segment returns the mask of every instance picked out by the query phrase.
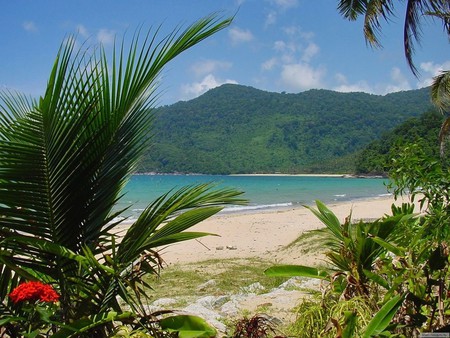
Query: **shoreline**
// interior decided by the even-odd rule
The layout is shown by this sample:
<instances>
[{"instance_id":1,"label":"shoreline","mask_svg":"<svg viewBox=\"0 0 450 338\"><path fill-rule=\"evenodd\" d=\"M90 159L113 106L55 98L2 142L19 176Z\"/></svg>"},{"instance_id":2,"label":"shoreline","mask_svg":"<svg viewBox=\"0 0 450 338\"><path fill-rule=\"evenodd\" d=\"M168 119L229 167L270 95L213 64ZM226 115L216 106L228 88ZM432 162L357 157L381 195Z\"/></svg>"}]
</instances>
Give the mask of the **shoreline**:
<instances>
[{"instance_id":1,"label":"shoreline","mask_svg":"<svg viewBox=\"0 0 450 338\"><path fill-rule=\"evenodd\" d=\"M216 174L194 173L190 173L176 172L172 173L156 172L137 172L132 175L141 176L139 175L148 176L162 176L166 175L183 176L226 176L249 177L287 177L291 176L294 177L314 177L355 178L381 178L385 179L388 176L378 175L361 175L348 173L332 174L318 173L314 174L300 173L295 174L283 173L258 173L238 174L234 173L230 174Z\"/></svg>"},{"instance_id":2,"label":"shoreline","mask_svg":"<svg viewBox=\"0 0 450 338\"><path fill-rule=\"evenodd\" d=\"M242 213L219 213L187 230L192 232L196 231L210 233L215 235L170 245L158 250L166 265L184 264L212 260L250 258L261 258L285 264L292 264L315 265L320 258L314 255L307 257L298 252L283 250L305 232L312 230L323 228L323 224L316 218L312 212L303 206L293 206L281 208L260 210L248 210ZM391 213L391 204L400 205L408 200L399 198L396 202L392 196L341 202L329 203L325 204L342 222L351 214L353 220L364 219L376 219Z\"/></svg>"}]
</instances>

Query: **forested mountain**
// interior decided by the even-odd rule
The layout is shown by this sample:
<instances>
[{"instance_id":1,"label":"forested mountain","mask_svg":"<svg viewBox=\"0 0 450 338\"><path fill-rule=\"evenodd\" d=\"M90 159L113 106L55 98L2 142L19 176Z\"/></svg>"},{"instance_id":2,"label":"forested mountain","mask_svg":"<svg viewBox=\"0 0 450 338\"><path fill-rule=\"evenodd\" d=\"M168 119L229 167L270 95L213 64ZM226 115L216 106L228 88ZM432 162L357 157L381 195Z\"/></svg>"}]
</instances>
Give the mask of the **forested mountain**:
<instances>
[{"instance_id":1,"label":"forested mountain","mask_svg":"<svg viewBox=\"0 0 450 338\"><path fill-rule=\"evenodd\" d=\"M443 115L435 111L429 111L416 118L411 118L406 121L392 130L384 133L380 138L368 144L356 157L355 166L355 170L357 174L368 174L383 175L388 173L392 165L392 159L405 147L410 144L414 143L418 144L424 153L430 158L439 158L439 133L443 120Z\"/></svg>"},{"instance_id":2,"label":"forested mountain","mask_svg":"<svg viewBox=\"0 0 450 338\"><path fill-rule=\"evenodd\" d=\"M384 132L397 126L409 118L420 115L431 108L428 88L389 94L384 96L372 95L364 93L342 93L325 90L311 90L297 94L288 94L268 92L245 86L227 84L211 90L196 99L159 108L156 113L154 146L138 171L214 173L270 173L353 172L355 168L353 154L380 136Z\"/></svg>"}]
</instances>

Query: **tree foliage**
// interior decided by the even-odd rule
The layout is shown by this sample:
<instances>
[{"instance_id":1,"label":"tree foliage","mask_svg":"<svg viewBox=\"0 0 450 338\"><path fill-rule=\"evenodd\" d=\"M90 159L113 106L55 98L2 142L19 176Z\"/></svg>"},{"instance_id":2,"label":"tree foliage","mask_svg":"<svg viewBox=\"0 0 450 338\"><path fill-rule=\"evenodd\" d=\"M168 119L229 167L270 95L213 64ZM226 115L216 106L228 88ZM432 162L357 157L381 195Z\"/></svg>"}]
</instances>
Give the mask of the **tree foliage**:
<instances>
[{"instance_id":1,"label":"tree foliage","mask_svg":"<svg viewBox=\"0 0 450 338\"><path fill-rule=\"evenodd\" d=\"M405 147L412 144L418 144L429 157L436 160L439 156L439 151L438 136L443 120L442 115L435 111L430 111L418 117L409 119L400 125L393 129L384 133L379 139L370 143L361 151L357 154L355 163L357 174L385 175L389 172L393 165L393 159L397 157L399 152Z\"/></svg>"},{"instance_id":2,"label":"tree foliage","mask_svg":"<svg viewBox=\"0 0 450 338\"><path fill-rule=\"evenodd\" d=\"M425 89L396 93L380 96L361 93L340 93L324 90L312 90L297 94L283 94L267 92L238 85L224 85L210 91L198 98L187 102L181 102L159 109L155 118L155 129L157 133L152 151L148 153L139 171L211 173L215 174L269 172L299 173L330 172L354 172L352 154L380 136L386 130L392 128L413 116L418 116L432 107L429 101L429 89Z\"/></svg>"}]
</instances>

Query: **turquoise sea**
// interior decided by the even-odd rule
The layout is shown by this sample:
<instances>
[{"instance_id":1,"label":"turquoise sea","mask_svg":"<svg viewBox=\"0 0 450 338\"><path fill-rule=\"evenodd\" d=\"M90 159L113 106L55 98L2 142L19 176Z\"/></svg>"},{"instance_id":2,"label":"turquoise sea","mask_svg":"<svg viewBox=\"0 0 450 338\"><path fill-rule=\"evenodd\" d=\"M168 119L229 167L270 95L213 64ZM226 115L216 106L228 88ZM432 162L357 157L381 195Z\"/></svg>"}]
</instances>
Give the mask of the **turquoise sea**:
<instances>
[{"instance_id":1,"label":"turquoise sea","mask_svg":"<svg viewBox=\"0 0 450 338\"><path fill-rule=\"evenodd\" d=\"M211 175L134 175L125 188L125 195L116 207L120 208L129 207L127 215L136 218L150 202L167 192L188 185L209 182L214 182L225 188L234 188L245 192L243 197L249 200L249 205L228 207L223 212L238 212L259 209L281 208L299 205L312 205L316 199L327 203L379 197L389 195L386 185L387 179L373 178L316 177L312 176L229 176Z\"/></svg>"}]
</instances>

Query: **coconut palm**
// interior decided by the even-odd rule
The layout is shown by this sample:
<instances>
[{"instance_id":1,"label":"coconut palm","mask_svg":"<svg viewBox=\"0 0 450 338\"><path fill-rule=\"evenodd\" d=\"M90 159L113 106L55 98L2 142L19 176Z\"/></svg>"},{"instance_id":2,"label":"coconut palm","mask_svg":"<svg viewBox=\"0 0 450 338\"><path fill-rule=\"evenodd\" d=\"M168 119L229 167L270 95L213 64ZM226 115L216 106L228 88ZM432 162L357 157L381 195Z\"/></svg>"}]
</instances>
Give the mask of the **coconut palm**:
<instances>
[{"instance_id":1,"label":"coconut palm","mask_svg":"<svg viewBox=\"0 0 450 338\"><path fill-rule=\"evenodd\" d=\"M414 63L413 57L416 44L420 43L421 35L421 24L428 18L434 18L441 21L445 33L450 39L450 2L447 0L407 0L404 21L404 36L403 40L405 55L408 64L414 75L417 77L419 73ZM382 28L381 21L388 20L395 15L394 10L396 2L392 0L340 0L338 6L340 13L346 18L350 20L356 20L360 15L364 16L363 30L366 40L371 46L380 47L381 43L379 37ZM439 74L435 77L431 89L431 97L433 102L444 115L450 111L450 73L448 69ZM443 154L445 141L450 131L450 120L448 119L443 123L440 137L441 151Z\"/></svg>"},{"instance_id":2,"label":"coconut palm","mask_svg":"<svg viewBox=\"0 0 450 338\"><path fill-rule=\"evenodd\" d=\"M76 38L69 38L62 45L57 55L44 95L36 100L11 91L1 91L0 96L0 279L1 314L13 314L16 310L6 296L22 279L37 280L53 284L61 295L58 321L70 325L60 332L67 334L76 330L87 331L96 336L106 335L105 323L120 319L147 316L142 300L145 294L145 273L157 273L161 265L160 248L177 242L199 237L206 234L185 231L197 223L218 212L224 204L242 202L237 191L219 188L206 184L187 187L166 194L153 202L127 230L121 233L117 231L118 218L126 210L115 210L115 205L123 195L123 189L152 140L151 128L154 115L153 111L158 95L158 80L164 66L176 56L229 25L232 19L212 15L199 20L184 30L179 27L159 40L161 28L144 33L137 31L129 45L123 42L115 46L112 59L108 59L102 46L92 50L83 46L77 48ZM125 312L121 304L126 303L132 313Z\"/></svg>"},{"instance_id":3,"label":"coconut palm","mask_svg":"<svg viewBox=\"0 0 450 338\"><path fill-rule=\"evenodd\" d=\"M434 17L441 20L446 33L450 36L450 3L446 0L407 0L404 21L404 47L406 59L413 73L417 76L418 71L413 61L413 56L416 42L420 42L421 24L428 17ZM381 20L383 19L387 21L394 16L395 1L391 0L340 0L338 6L340 13L347 19L352 20L356 20L360 15L364 15L363 31L367 42L372 46L377 47L381 47L381 43L378 35L381 31Z\"/></svg>"}]
</instances>

